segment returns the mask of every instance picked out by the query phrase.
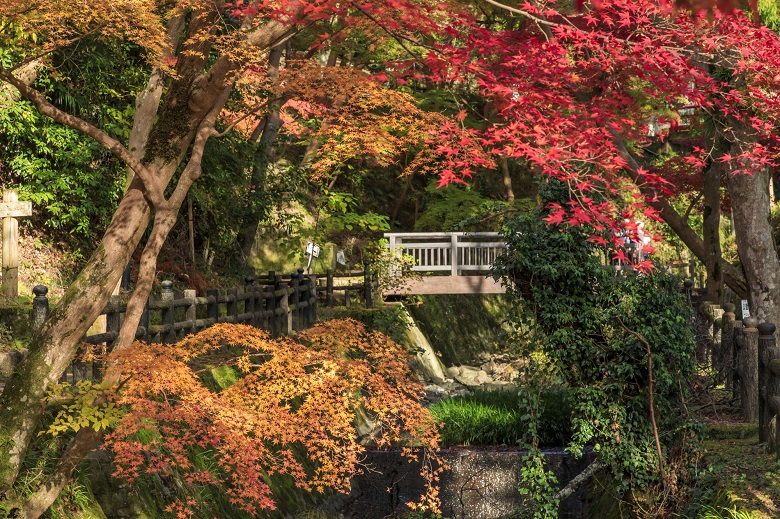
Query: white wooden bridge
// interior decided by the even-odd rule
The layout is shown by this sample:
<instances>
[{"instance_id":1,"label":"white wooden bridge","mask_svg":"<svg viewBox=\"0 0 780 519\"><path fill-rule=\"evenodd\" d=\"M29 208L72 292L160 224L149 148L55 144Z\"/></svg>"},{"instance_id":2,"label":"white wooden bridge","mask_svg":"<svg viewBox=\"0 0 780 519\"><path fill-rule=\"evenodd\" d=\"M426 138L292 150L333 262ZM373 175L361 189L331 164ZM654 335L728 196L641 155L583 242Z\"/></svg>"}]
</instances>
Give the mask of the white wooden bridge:
<instances>
[{"instance_id":1,"label":"white wooden bridge","mask_svg":"<svg viewBox=\"0 0 780 519\"><path fill-rule=\"evenodd\" d=\"M413 257L416 263L412 270L424 274L419 278L411 281L404 287L387 295L420 294L471 294L504 293L506 289L487 275L494 260L504 251L505 245L498 232L431 232L429 233L384 233L391 251L398 251Z\"/></svg>"}]
</instances>

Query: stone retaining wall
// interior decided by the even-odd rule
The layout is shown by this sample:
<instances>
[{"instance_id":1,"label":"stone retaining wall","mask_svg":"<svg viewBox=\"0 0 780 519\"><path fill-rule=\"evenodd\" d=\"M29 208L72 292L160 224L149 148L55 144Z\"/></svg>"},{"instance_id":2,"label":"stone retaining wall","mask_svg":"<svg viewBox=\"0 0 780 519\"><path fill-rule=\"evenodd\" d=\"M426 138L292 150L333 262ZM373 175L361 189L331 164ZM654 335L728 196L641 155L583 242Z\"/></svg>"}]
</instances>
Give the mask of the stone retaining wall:
<instances>
[{"instance_id":1,"label":"stone retaining wall","mask_svg":"<svg viewBox=\"0 0 780 519\"><path fill-rule=\"evenodd\" d=\"M443 473L440 483L440 495L442 502L442 515L448 519L494 519L521 506L522 498L517 488L524 453L520 451L503 451L461 448L444 450L442 454L450 468ZM347 496L333 498L328 508L343 514L345 518L376 519L400 516L409 511L407 504L418 501L424 490L424 483L419 475L420 463L410 463L397 452L393 451L386 452L370 451L364 463L373 469L354 479L352 492ZM582 471L593 459L592 454L578 460L562 451L546 451L547 464L555 473L562 486ZM561 504L558 517L562 519L577 519L589 517L585 499L589 490L587 486L580 489Z\"/></svg>"}]
</instances>

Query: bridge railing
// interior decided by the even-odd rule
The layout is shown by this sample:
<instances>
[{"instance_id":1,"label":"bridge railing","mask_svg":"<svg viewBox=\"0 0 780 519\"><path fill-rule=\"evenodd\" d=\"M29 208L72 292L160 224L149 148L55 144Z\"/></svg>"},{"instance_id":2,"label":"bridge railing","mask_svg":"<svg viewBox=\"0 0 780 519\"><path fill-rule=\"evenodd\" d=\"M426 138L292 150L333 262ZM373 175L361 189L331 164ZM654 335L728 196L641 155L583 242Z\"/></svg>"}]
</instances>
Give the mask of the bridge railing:
<instances>
[{"instance_id":1,"label":"bridge railing","mask_svg":"<svg viewBox=\"0 0 780 519\"><path fill-rule=\"evenodd\" d=\"M412 270L418 272L443 272L455 277L465 272L473 273L489 271L495 259L506 249L499 233L495 232L431 232L429 233L384 233L384 237L388 239L388 246L391 251L399 250L413 257L416 263Z\"/></svg>"}]
</instances>

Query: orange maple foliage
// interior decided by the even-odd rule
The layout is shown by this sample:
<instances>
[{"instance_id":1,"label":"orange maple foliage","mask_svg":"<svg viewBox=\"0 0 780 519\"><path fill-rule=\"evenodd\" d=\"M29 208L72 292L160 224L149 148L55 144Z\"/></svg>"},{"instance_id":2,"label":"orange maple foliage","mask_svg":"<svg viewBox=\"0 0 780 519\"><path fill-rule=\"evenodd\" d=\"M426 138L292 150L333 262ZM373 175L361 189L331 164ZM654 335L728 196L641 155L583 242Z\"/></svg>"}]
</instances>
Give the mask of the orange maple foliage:
<instances>
[{"instance_id":1,"label":"orange maple foliage","mask_svg":"<svg viewBox=\"0 0 780 519\"><path fill-rule=\"evenodd\" d=\"M294 338L271 339L266 332L250 326L219 324L172 345L138 343L120 354L117 365L129 376L116 400L128 410L114 431L106 436L105 446L115 454L116 476L132 481L144 474L176 475L193 491L204 484L222 487L235 507L254 515L261 509L274 509L276 504L266 478L290 475L299 489L321 492L329 487L345 493L350 489L350 477L361 471L361 458L365 448L359 443L355 427L356 413L366 412L376 421L372 441L377 448L402 445L405 456L414 459L425 456L421 466L429 487L419 506L434 510L438 508L436 481L443 465L432 450L438 445L438 429L428 410L418 404L422 386L412 380L405 350L381 333L367 331L363 325L353 320L339 320L318 325ZM239 352L237 364L246 373L238 382L216 394L204 386L196 373L199 358L215 355L226 347ZM193 515L198 504L182 495L167 510L179 516ZM214 471L199 469L193 462L194 453L213 452Z\"/></svg>"},{"instance_id":2,"label":"orange maple foliage","mask_svg":"<svg viewBox=\"0 0 780 519\"><path fill-rule=\"evenodd\" d=\"M280 72L278 79L270 81L263 71L253 70L241 79L239 86L247 105L261 104L256 91L284 101L280 114L285 123L281 130L301 140L318 139L323 143L309 169L313 181L336 177L350 161L364 161L374 166L387 167L396 166L401 175L416 174L441 174L447 153L441 149L457 149L464 157L464 164L492 165L492 160L468 131L440 113L422 109L413 95L388 88L367 73L352 67L323 66L310 60L290 60ZM239 127L247 135L263 119L260 113L245 119ZM230 112L227 121L241 117L240 112Z\"/></svg>"}]
</instances>

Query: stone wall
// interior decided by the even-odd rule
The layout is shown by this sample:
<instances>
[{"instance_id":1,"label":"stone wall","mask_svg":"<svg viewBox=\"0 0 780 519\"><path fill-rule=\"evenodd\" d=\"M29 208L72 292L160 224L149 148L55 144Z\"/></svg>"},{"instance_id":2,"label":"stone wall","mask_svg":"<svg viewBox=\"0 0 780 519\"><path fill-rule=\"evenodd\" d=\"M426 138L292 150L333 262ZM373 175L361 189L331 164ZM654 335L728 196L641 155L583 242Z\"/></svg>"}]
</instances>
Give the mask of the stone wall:
<instances>
[{"instance_id":1,"label":"stone wall","mask_svg":"<svg viewBox=\"0 0 780 519\"><path fill-rule=\"evenodd\" d=\"M494 519L521 506L522 498L517 488L524 452L460 448L443 450L443 456L450 468L443 473L440 483L440 495L442 502L442 515L448 519ZM410 463L396 451L369 452L365 462L371 469L364 474L354 479L352 492L347 496L334 498L327 508L343 514L345 518L378 519L399 516L409 511L407 504L418 501L424 490L424 483L420 475L420 463ZM561 451L546 451L547 464L555 473L562 486L582 471L592 460L592 455L579 460ZM562 519L577 519L589 517L585 498L590 489L583 487L561 504L558 517Z\"/></svg>"}]
</instances>

